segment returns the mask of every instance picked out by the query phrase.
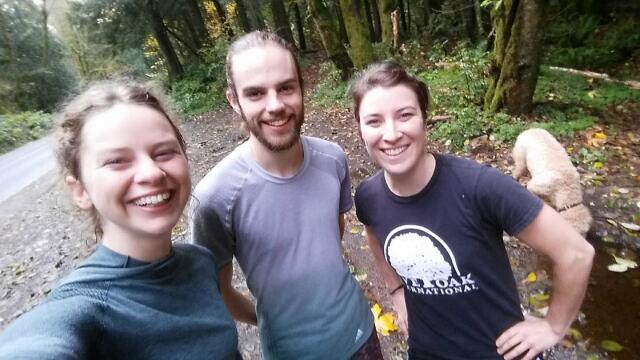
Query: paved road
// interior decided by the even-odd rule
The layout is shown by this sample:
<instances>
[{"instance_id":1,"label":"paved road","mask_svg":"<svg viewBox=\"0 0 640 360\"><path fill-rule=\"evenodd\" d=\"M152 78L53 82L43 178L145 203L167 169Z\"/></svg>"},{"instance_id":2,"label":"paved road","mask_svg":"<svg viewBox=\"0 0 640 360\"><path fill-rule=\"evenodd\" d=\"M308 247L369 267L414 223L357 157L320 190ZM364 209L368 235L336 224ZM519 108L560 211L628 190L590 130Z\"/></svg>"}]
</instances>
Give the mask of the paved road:
<instances>
[{"instance_id":1,"label":"paved road","mask_svg":"<svg viewBox=\"0 0 640 360\"><path fill-rule=\"evenodd\" d=\"M18 192L45 174L51 171L55 166L55 161L53 149L54 136L50 135L43 138L25 145L1 156L0 157L0 202L4 201Z\"/></svg>"}]
</instances>

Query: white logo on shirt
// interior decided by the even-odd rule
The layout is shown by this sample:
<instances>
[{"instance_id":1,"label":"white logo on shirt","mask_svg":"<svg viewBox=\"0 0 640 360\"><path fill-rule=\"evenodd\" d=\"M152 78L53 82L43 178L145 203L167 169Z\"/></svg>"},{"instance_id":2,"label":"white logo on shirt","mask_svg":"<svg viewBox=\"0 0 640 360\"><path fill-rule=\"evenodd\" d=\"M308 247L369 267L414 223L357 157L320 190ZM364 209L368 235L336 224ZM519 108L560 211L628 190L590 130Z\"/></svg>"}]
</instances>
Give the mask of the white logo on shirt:
<instances>
[{"instance_id":1,"label":"white logo on shirt","mask_svg":"<svg viewBox=\"0 0 640 360\"><path fill-rule=\"evenodd\" d=\"M464 275L460 273L455 257L446 243L437 235L428 229L417 225L402 225L390 232L385 241L384 248L384 254L386 259L401 277L409 291L419 294L432 295L452 295L477 290L478 288L470 273Z\"/></svg>"}]
</instances>

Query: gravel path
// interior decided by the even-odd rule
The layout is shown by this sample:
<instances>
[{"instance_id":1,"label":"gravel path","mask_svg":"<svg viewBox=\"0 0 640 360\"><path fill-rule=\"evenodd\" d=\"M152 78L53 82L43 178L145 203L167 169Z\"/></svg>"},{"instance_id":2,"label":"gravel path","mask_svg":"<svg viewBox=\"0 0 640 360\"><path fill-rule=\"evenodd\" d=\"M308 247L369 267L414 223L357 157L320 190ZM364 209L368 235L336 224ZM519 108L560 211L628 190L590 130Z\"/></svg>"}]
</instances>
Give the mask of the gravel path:
<instances>
[{"instance_id":1,"label":"gravel path","mask_svg":"<svg viewBox=\"0 0 640 360\"><path fill-rule=\"evenodd\" d=\"M93 250L95 243L92 232L88 230L82 216L76 216L56 172L52 171L21 192L0 204L0 317L0 331L11 321L41 301L60 278L69 272ZM182 126L187 144L194 185L218 162L244 140L238 129L238 119L229 108L193 118ZM303 133L337 142L345 149L349 163L353 187L375 170L358 138L351 116L347 110L320 109L308 107ZM371 305L378 302L386 312L392 308L381 278L373 269L373 260L353 211L348 214L344 241L345 255L358 277ZM548 289L550 280L540 270L543 266L526 246L507 238L506 244L524 305L530 294ZM246 359L260 359L260 346L256 327L238 323L241 352ZM589 353L583 348L589 345L587 340L568 347L557 346L550 354L549 359L584 359ZM502 169L509 169L508 148L504 148L468 155ZM407 345L398 334L380 338L386 359L401 359ZM233 280L236 287L248 294L245 282L236 263ZM181 222L175 232L175 241L183 241L188 236L185 223ZM523 281L529 271L538 271L539 280L532 285ZM598 202L592 191L587 189L588 197Z\"/></svg>"}]
</instances>

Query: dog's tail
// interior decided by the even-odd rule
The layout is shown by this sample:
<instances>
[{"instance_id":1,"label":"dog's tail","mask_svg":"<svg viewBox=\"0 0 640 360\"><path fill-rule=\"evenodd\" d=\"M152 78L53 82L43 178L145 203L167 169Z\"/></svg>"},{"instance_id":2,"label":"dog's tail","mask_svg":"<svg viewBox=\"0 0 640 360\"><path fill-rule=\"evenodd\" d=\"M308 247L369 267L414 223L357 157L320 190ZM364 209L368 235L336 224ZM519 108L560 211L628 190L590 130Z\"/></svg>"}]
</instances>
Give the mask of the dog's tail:
<instances>
[{"instance_id":1,"label":"dog's tail","mask_svg":"<svg viewBox=\"0 0 640 360\"><path fill-rule=\"evenodd\" d=\"M518 138L515 144L512 153L512 155L515 165L514 169L512 174L515 179L519 179L521 177L527 172L526 155L526 148Z\"/></svg>"}]
</instances>

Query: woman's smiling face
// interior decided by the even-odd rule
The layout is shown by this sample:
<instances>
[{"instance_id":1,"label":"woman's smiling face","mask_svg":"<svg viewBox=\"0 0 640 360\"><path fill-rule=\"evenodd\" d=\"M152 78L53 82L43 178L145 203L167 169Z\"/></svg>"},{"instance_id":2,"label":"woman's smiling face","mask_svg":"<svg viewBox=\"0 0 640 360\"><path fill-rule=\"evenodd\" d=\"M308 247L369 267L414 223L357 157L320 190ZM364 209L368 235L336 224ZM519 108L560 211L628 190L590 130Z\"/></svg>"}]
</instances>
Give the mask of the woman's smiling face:
<instances>
[{"instance_id":1,"label":"woman's smiling face","mask_svg":"<svg viewBox=\"0 0 640 360\"><path fill-rule=\"evenodd\" d=\"M373 160L390 176L400 176L414 170L423 156L425 143L424 120L420 106L415 92L405 85L397 85L390 87L377 86L367 91L362 98L358 112L360 132L368 153Z\"/></svg>"},{"instance_id":2,"label":"woman's smiling face","mask_svg":"<svg viewBox=\"0 0 640 360\"><path fill-rule=\"evenodd\" d=\"M187 159L167 118L161 113L147 106L131 104L118 104L105 111L89 116L81 132L80 165L80 181L71 187L75 203L83 209L96 208L104 237L134 244L139 240L170 236L172 229L178 220L190 195L191 183Z\"/></svg>"}]
</instances>

